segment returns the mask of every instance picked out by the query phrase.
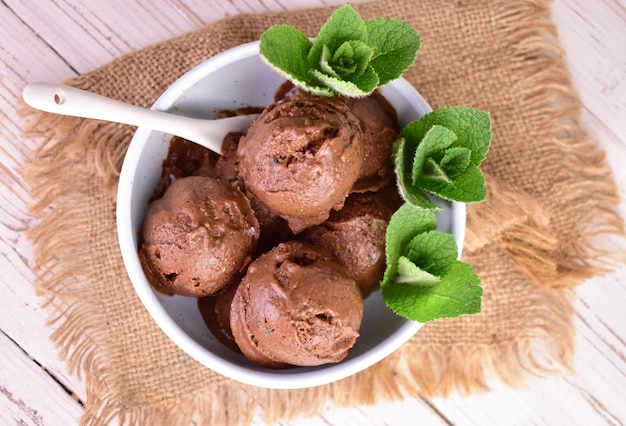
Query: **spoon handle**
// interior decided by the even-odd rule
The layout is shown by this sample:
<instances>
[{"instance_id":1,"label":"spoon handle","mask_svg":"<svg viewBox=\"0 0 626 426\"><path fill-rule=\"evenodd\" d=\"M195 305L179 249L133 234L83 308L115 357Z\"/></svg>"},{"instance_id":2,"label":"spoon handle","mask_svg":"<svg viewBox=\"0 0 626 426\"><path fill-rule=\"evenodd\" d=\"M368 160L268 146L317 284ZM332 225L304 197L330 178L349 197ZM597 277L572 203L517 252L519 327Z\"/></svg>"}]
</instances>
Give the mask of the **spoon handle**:
<instances>
[{"instance_id":1,"label":"spoon handle","mask_svg":"<svg viewBox=\"0 0 626 426\"><path fill-rule=\"evenodd\" d=\"M23 98L32 107L49 112L71 116L102 120L138 126L145 126L149 127L158 120L162 120L164 115L170 116L172 115L139 107L69 86L50 83L31 83L23 90Z\"/></svg>"},{"instance_id":2,"label":"spoon handle","mask_svg":"<svg viewBox=\"0 0 626 426\"><path fill-rule=\"evenodd\" d=\"M179 136L200 144L212 150L217 153L221 152L222 139L228 131L240 128L250 122L252 118L241 116L217 120L208 120L191 118L143 108L122 102L93 93L72 87L53 83L31 83L23 90L23 97L27 104L37 109L49 112L71 116L101 120L137 126L141 126Z\"/></svg>"}]
</instances>

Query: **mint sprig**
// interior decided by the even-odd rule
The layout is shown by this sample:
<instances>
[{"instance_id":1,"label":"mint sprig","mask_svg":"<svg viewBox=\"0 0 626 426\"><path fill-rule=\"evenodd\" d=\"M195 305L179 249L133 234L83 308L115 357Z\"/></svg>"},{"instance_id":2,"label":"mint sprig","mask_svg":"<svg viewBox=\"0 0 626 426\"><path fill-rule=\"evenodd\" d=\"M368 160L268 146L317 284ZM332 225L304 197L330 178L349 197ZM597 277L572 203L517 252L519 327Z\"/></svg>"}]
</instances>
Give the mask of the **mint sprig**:
<instances>
[{"instance_id":1,"label":"mint sprig","mask_svg":"<svg viewBox=\"0 0 626 426\"><path fill-rule=\"evenodd\" d=\"M337 9L321 28L316 38L312 41L297 29L288 25L274 25L262 34L260 40L260 52L265 61L273 68L299 86L316 95L330 96L343 95L353 97L367 96L377 88L397 78L413 64L420 46L420 35L407 23L398 19L385 18L364 21L351 6L347 4Z\"/></svg>"},{"instance_id":2,"label":"mint sprig","mask_svg":"<svg viewBox=\"0 0 626 426\"><path fill-rule=\"evenodd\" d=\"M464 107L445 107L432 112L407 125L402 131L399 139L394 146L394 156L399 185L406 201L422 208L437 210L442 209L431 201L427 194L432 194L444 199L462 202L474 202L483 201L486 197L485 179L479 167L485 158L489 148L492 135L489 114L480 110Z\"/></svg>"},{"instance_id":3,"label":"mint sprig","mask_svg":"<svg viewBox=\"0 0 626 426\"><path fill-rule=\"evenodd\" d=\"M383 300L389 308L397 314L412 320L423 322L480 312L482 292L480 280L470 265L458 260L458 250L454 235L436 230L437 220L434 212L405 202L392 216L386 232L386 270L381 284Z\"/></svg>"},{"instance_id":4,"label":"mint sprig","mask_svg":"<svg viewBox=\"0 0 626 426\"><path fill-rule=\"evenodd\" d=\"M437 220L434 211L443 209L432 201L432 196L460 202L477 202L486 199L485 179L479 167L486 157L492 137L490 117L486 112L466 107L448 107L436 110L408 124L402 131L393 151L400 190L406 202L391 218L386 235L386 270L381 284L383 300L392 311L406 318L422 322L480 312L482 293L480 280L470 265L458 260L458 249L453 235L436 230Z\"/></svg>"}]
</instances>

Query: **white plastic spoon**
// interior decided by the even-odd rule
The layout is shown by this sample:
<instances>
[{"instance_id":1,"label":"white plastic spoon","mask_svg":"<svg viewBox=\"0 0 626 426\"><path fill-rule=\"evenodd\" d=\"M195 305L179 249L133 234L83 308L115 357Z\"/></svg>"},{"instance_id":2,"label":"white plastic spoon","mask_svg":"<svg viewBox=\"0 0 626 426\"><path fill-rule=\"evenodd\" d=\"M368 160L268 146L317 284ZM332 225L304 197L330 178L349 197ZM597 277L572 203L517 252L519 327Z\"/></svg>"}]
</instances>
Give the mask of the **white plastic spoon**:
<instances>
[{"instance_id":1,"label":"white plastic spoon","mask_svg":"<svg viewBox=\"0 0 626 426\"><path fill-rule=\"evenodd\" d=\"M47 83L33 83L26 86L23 92L23 99L32 107L44 111L71 116L94 119L145 127L175 135L199 144L221 155L221 148L224 136L231 131L243 131L257 115L245 115L213 120L191 118L158 111L151 110L128 104L109 98L79 89L64 85Z\"/></svg>"}]
</instances>

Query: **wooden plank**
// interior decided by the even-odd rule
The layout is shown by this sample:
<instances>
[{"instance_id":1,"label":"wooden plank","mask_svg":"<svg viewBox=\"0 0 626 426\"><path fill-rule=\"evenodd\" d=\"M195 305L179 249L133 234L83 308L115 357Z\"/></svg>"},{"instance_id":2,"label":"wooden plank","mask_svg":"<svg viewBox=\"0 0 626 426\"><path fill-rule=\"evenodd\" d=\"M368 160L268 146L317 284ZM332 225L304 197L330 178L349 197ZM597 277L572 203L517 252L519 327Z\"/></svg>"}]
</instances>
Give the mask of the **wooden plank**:
<instances>
[{"instance_id":1,"label":"wooden plank","mask_svg":"<svg viewBox=\"0 0 626 426\"><path fill-rule=\"evenodd\" d=\"M55 52L50 49L38 36L3 4L0 7L0 15L3 23L0 27L0 67L2 74L0 81L0 133L1 137L0 150L0 160L15 176L19 176L22 165L35 145L35 141L26 143L21 141L23 122L17 114L22 91L27 82L38 81L61 81L76 75Z\"/></svg>"},{"instance_id":2,"label":"wooden plank","mask_svg":"<svg viewBox=\"0 0 626 426\"><path fill-rule=\"evenodd\" d=\"M3 3L0 8L3 24L0 28L2 78L0 82L0 109L2 116L0 129L0 291L5 297L0 298L0 329L33 358L37 360L62 382L84 398L85 393L84 384L68 374L66 364L59 359L53 346L48 337L52 330L45 325L49 314L40 308L41 299L34 293L33 278L29 263L32 258L32 248L24 232L33 225L35 219L28 215L28 205L30 198L27 187L21 176L21 170L36 142L23 143L21 133L24 122L17 114L21 93L27 81L61 81L76 74L70 67ZM21 364L38 374L40 369L35 363ZM61 388L51 377L47 376L53 386ZM46 393L41 393L40 397L44 402ZM13 392L11 388L5 386L7 392ZM24 370L25 375L32 373ZM46 392L45 386L40 392Z\"/></svg>"},{"instance_id":3,"label":"wooden plank","mask_svg":"<svg viewBox=\"0 0 626 426\"><path fill-rule=\"evenodd\" d=\"M13 12L30 28L36 28L39 37L79 74L92 70L117 57L134 50L183 33L194 27L189 21L167 2L124 1L114 2L102 2L58 1L46 0L37 2L35 6L29 2L15 0L6 2Z\"/></svg>"},{"instance_id":4,"label":"wooden plank","mask_svg":"<svg viewBox=\"0 0 626 426\"><path fill-rule=\"evenodd\" d=\"M0 351L2 355L2 363L0 363L0 423L38 426L47 425L71 425L76 423L83 410L82 406L70 396L39 366L11 340L4 334L0 332Z\"/></svg>"},{"instance_id":5,"label":"wooden plank","mask_svg":"<svg viewBox=\"0 0 626 426\"><path fill-rule=\"evenodd\" d=\"M586 110L603 122L606 127L621 138L622 143L626 143L626 122L623 118L626 110L626 56L623 51L626 44L626 7L621 1L607 0L592 2L582 0L557 0L552 4L553 21L557 25L561 43L566 52L565 60L572 74L573 86L577 90Z\"/></svg>"},{"instance_id":6,"label":"wooden plank","mask_svg":"<svg viewBox=\"0 0 626 426\"><path fill-rule=\"evenodd\" d=\"M337 407L327 404L318 415L311 417L302 417L290 420L279 421L278 426L328 426L332 425L351 426L413 426L417 424L424 426L439 426L452 424L432 407L420 399L406 398L406 400L382 403L375 405L367 405L356 407ZM258 411L253 419L253 426L261 426L266 424L262 417L262 411Z\"/></svg>"},{"instance_id":7,"label":"wooden plank","mask_svg":"<svg viewBox=\"0 0 626 426\"><path fill-rule=\"evenodd\" d=\"M24 233L33 223L33 219L25 214L26 206L19 198L22 188L16 185L6 186L4 180L0 184L0 268L2 275L0 282L0 291L5 296L0 299L0 330L14 341L33 358L36 359L63 383L83 398L85 397L84 383L75 377L68 374L66 364L57 357L56 349L48 337L52 331L46 324L50 312L43 310L40 305L43 300L36 295L33 285L34 278L29 266L32 255L32 248Z\"/></svg>"}]
</instances>

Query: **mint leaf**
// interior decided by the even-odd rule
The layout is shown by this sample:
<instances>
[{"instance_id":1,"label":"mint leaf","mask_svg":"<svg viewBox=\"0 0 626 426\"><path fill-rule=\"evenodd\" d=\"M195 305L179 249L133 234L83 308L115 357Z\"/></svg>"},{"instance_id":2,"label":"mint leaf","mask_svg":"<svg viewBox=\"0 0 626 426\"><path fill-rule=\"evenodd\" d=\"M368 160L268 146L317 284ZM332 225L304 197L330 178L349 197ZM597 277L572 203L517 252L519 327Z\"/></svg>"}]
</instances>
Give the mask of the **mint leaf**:
<instances>
[{"instance_id":1,"label":"mint leaf","mask_svg":"<svg viewBox=\"0 0 626 426\"><path fill-rule=\"evenodd\" d=\"M406 257L422 269L437 276L443 276L448 272L451 265L457 260L458 254L458 248L453 234L435 230L417 234L406 246Z\"/></svg>"},{"instance_id":2,"label":"mint leaf","mask_svg":"<svg viewBox=\"0 0 626 426\"><path fill-rule=\"evenodd\" d=\"M397 277L394 278L394 283L414 285L432 285L440 281L439 277L423 270L405 256L401 256L398 258L397 269Z\"/></svg>"},{"instance_id":3,"label":"mint leaf","mask_svg":"<svg viewBox=\"0 0 626 426\"><path fill-rule=\"evenodd\" d=\"M364 22L356 12L350 5L345 5L340 7L333 13L322 27L314 41L308 57L309 64L314 67L319 63L324 47L328 48L333 53L343 45L346 41L356 40L367 43L367 30Z\"/></svg>"},{"instance_id":4,"label":"mint leaf","mask_svg":"<svg viewBox=\"0 0 626 426\"><path fill-rule=\"evenodd\" d=\"M486 157L489 148L492 135L491 128L491 121L488 113L477 109L466 107L451 106L440 108L425 115L406 126L403 130L403 136L418 143L423 139L427 131L435 125L444 127L452 131L458 137L455 146L462 146L467 148L472 152L471 160L471 164L478 166Z\"/></svg>"},{"instance_id":5,"label":"mint leaf","mask_svg":"<svg viewBox=\"0 0 626 426\"><path fill-rule=\"evenodd\" d=\"M426 200L426 192L448 200L467 202L483 201L486 197L485 181L479 166L485 158L491 142L491 123L488 113L475 109L463 107L446 107L434 111L407 125L401 132L401 138L394 153L398 181L403 195L406 201L424 208L433 208Z\"/></svg>"},{"instance_id":6,"label":"mint leaf","mask_svg":"<svg viewBox=\"0 0 626 426\"><path fill-rule=\"evenodd\" d=\"M437 221L436 216L433 211L419 208L405 202L392 216L386 231L386 268L381 286L388 285L398 272L398 260L400 256L404 254L406 246L415 236L425 232L435 230L437 226Z\"/></svg>"},{"instance_id":7,"label":"mint leaf","mask_svg":"<svg viewBox=\"0 0 626 426\"><path fill-rule=\"evenodd\" d=\"M323 46L321 60L320 58L320 63L321 71L331 77L340 78L340 76L338 72L334 70L331 64L333 58L333 54L327 46ZM317 70L312 70L315 71Z\"/></svg>"},{"instance_id":8,"label":"mint leaf","mask_svg":"<svg viewBox=\"0 0 626 426\"><path fill-rule=\"evenodd\" d=\"M378 85L378 76L370 69L366 69L360 77L354 82L330 76L316 70L312 71L312 74L320 84L329 88L338 93L351 97L361 97L366 96L372 92Z\"/></svg>"},{"instance_id":9,"label":"mint leaf","mask_svg":"<svg viewBox=\"0 0 626 426\"><path fill-rule=\"evenodd\" d=\"M306 36L298 30L290 26L281 24L273 26L263 33L260 38L260 53L265 62L273 68L280 74L291 80L295 84L302 87L307 87L312 92L316 94L328 96L332 94L331 90L325 87L317 85L314 81L309 72L309 66L306 58L313 43Z\"/></svg>"},{"instance_id":10,"label":"mint leaf","mask_svg":"<svg viewBox=\"0 0 626 426\"><path fill-rule=\"evenodd\" d=\"M448 318L480 312L482 292L480 281L471 266L458 260L458 249L454 235L436 230L437 222L434 212L405 202L392 216L386 232L386 269L381 283L383 300L392 311L409 319L423 322L441 318Z\"/></svg>"},{"instance_id":11,"label":"mint leaf","mask_svg":"<svg viewBox=\"0 0 626 426\"><path fill-rule=\"evenodd\" d=\"M368 63L372 55L372 51L367 44L360 41L347 41L336 50L332 58L332 68L341 76L349 80L353 81L359 77L368 67Z\"/></svg>"},{"instance_id":12,"label":"mint leaf","mask_svg":"<svg viewBox=\"0 0 626 426\"><path fill-rule=\"evenodd\" d=\"M435 155L445 152L446 149L452 145L457 138L454 132L442 126L437 125L433 125L427 132L422 140L416 148L413 161L412 174L412 184L416 185L423 172L428 160L432 160ZM437 169L430 167L432 176L436 179ZM405 146L409 148L410 144ZM442 180L448 180L446 177ZM441 170L440 173L445 173Z\"/></svg>"},{"instance_id":13,"label":"mint leaf","mask_svg":"<svg viewBox=\"0 0 626 426\"><path fill-rule=\"evenodd\" d=\"M378 77L371 67L367 65L372 53L371 49L365 43L358 41L345 41L333 55L325 45L322 52L322 58L320 63L321 71L315 70L311 70L312 75L321 83L339 93L349 96L365 96L375 89L379 85L379 81Z\"/></svg>"},{"instance_id":14,"label":"mint leaf","mask_svg":"<svg viewBox=\"0 0 626 426\"><path fill-rule=\"evenodd\" d=\"M403 138L401 138L393 144L393 156L395 160L395 167L397 175L399 187L404 198L409 204L429 210L441 210L441 207L438 206L431 201L424 191L412 184L410 173L400 172L409 169L411 163L408 157L405 153L407 149L407 141Z\"/></svg>"},{"instance_id":15,"label":"mint leaf","mask_svg":"<svg viewBox=\"0 0 626 426\"><path fill-rule=\"evenodd\" d=\"M463 147L455 147L445 151L445 154L440 163L440 166L443 172L451 179L455 179L462 175L468 168L470 164L471 154L471 150Z\"/></svg>"},{"instance_id":16,"label":"mint leaf","mask_svg":"<svg viewBox=\"0 0 626 426\"><path fill-rule=\"evenodd\" d=\"M415 62L417 54L421 45L421 39L419 34L406 22L396 19L388 19L382 18L380 19L365 21L368 37L368 42L374 51L374 55L370 63L379 77L381 86L399 77L403 73Z\"/></svg>"},{"instance_id":17,"label":"mint leaf","mask_svg":"<svg viewBox=\"0 0 626 426\"><path fill-rule=\"evenodd\" d=\"M414 321L425 322L443 318L453 318L461 315L478 313L481 309L482 288L480 286L480 280L468 263L455 261L451 266L447 274L441 277L437 283L427 286L417 286L398 283L382 287L382 296L388 307L397 314Z\"/></svg>"},{"instance_id":18,"label":"mint leaf","mask_svg":"<svg viewBox=\"0 0 626 426\"><path fill-rule=\"evenodd\" d=\"M468 202L483 201L487 194L485 184L485 179L482 173L478 167L469 167L462 175L458 177L450 184L425 177L421 179L419 184L428 190L427 191L444 199Z\"/></svg>"},{"instance_id":19,"label":"mint leaf","mask_svg":"<svg viewBox=\"0 0 626 426\"><path fill-rule=\"evenodd\" d=\"M363 21L350 4L346 4L335 11L321 28L318 35L312 42L302 33L295 28L284 25L279 25L272 27L262 34L260 52L268 64L295 84L315 94L329 96L342 95L354 97L368 96L377 88L398 77L415 61L420 45L420 36L408 23L395 19L383 19Z\"/></svg>"}]
</instances>

